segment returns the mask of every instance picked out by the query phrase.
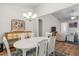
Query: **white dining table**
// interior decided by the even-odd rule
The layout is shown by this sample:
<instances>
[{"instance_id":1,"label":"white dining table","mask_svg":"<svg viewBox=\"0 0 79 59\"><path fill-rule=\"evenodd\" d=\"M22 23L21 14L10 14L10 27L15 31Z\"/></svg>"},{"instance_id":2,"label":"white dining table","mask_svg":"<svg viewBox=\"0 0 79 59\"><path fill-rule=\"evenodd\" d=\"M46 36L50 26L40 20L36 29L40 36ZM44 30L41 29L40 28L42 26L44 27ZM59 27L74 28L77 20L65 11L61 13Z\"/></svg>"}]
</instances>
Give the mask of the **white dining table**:
<instances>
[{"instance_id":1,"label":"white dining table","mask_svg":"<svg viewBox=\"0 0 79 59\"><path fill-rule=\"evenodd\" d=\"M38 42L39 42L46 39L46 40L50 39L46 37L33 37L31 38L23 39L19 40L14 43L14 47L22 50L23 52L23 56L26 56L26 51L27 51L33 48L37 47Z\"/></svg>"}]
</instances>

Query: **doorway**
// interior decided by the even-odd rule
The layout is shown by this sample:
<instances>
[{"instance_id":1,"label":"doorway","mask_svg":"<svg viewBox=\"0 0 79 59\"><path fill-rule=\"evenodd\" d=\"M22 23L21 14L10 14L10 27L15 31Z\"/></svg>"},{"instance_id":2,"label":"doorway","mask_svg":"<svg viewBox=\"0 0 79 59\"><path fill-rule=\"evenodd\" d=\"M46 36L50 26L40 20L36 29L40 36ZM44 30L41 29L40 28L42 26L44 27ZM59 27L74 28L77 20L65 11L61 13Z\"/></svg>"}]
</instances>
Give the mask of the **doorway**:
<instances>
[{"instance_id":1,"label":"doorway","mask_svg":"<svg viewBox=\"0 0 79 59\"><path fill-rule=\"evenodd\" d=\"M39 21L39 36L42 36L42 28L43 24L42 19L37 20Z\"/></svg>"}]
</instances>

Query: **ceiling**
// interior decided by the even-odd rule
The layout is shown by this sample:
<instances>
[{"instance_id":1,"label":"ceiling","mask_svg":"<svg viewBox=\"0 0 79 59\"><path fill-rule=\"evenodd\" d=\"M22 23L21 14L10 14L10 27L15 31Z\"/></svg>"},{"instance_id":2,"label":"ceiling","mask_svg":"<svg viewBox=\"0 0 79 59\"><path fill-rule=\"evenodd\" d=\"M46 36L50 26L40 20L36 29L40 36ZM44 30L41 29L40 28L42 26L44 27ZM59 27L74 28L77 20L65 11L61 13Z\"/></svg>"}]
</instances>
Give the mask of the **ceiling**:
<instances>
[{"instance_id":1,"label":"ceiling","mask_svg":"<svg viewBox=\"0 0 79 59\"><path fill-rule=\"evenodd\" d=\"M70 14L72 9L73 9L79 13L78 9L79 10L79 4L73 6L72 7L66 8L62 10L59 10L59 11L52 13L52 15L59 19L60 21L66 21L66 20L70 20ZM15 5L15 6L25 6L25 7L29 7L31 8L34 9L40 6L40 5L43 5L44 3L2 3L2 4L6 4L6 5L9 4L9 5ZM1 3L0 3L1 4Z\"/></svg>"},{"instance_id":2,"label":"ceiling","mask_svg":"<svg viewBox=\"0 0 79 59\"><path fill-rule=\"evenodd\" d=\"M79 16L79 4L72 6L59 11L52 13L53 17L54 16L62 22L66 21L71 20L70 16L71 17L72 10L74 10Z\"/></svg>"},{"instance_id":3,"label":"ceiling","mask_svg":"<svg viewBox=\"0 0 79 59\"><path fill-rule=\"evenodd\" d=\"M31 8L35 8L39 6L39 5L43 3L4 3L7 4L19 6L26 6Z\"/></svg>"}]
</instances>

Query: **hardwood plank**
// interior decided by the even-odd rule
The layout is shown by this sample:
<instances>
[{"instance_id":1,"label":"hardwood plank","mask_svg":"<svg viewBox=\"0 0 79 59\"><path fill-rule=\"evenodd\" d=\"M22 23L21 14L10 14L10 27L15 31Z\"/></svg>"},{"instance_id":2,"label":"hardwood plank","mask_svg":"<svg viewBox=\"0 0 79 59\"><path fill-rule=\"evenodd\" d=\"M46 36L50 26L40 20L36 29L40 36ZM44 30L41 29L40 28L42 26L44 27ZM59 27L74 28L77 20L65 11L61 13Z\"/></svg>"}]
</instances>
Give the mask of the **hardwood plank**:
<instances>
[{"instance_id":1,"label":"hardwood plank","mask_svg":"<svg viewBox=\"0 0 79 59\"><path fill-rule=\"evenodd\" d=\"M74 44L61 42L60 41L56 41L56 51L61 53L67 56L78 56L79 54L79 46Z\"/></svg>"}]
</instances>

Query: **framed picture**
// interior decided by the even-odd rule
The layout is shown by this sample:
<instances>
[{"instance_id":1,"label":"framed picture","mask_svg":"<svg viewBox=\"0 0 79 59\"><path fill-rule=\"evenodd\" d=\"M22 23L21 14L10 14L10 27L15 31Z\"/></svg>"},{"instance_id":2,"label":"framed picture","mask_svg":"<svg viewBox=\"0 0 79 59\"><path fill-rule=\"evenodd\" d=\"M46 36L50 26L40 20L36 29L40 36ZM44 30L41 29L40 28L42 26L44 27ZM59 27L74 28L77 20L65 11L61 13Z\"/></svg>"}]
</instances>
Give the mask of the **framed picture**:
<instances>
[{"instance_id":1,"label":"framed picture","mask_svg":"<svg viewBox=\"0 0 79 59\"><path fill-rule=\"evenodd\" d=\"M74 23L69 23L69 27L72 28L77 28L77 22L72 22Z\"/></svg>"},{"instance_id":2,"label":"framed picture","mask_svg":"<svg viewBox=\"0 0 79 59\"><path fill-rule=\"evenodd\" d=\"M20 20L12 19L11 22L11 31L24 31L25 29L25 21L24 20Z\"/></svg>"}]
</instances>

